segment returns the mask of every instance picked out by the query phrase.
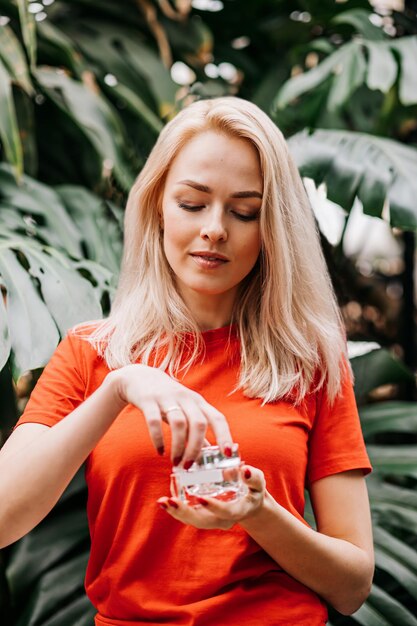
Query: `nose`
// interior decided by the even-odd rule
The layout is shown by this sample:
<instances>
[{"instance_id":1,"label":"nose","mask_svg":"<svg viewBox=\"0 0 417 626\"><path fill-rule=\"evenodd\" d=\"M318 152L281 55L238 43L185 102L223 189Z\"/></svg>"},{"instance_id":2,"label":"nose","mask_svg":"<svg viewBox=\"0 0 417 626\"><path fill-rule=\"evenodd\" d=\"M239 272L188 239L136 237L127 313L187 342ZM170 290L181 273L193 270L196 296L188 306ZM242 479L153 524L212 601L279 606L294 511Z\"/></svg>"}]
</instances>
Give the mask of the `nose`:
<instances>
[{"instance_id":1,"label":"nose","mask_svg":"<svg viewBox=\"0 0 417 626\"><path fill-rule=\"evenodd\" d=\"M223 209L217 208L210 211L205 214L205 220L201 227L200 235L203 239L213 241L226 241L228 236Z\"/></svg>"}]
</instances>

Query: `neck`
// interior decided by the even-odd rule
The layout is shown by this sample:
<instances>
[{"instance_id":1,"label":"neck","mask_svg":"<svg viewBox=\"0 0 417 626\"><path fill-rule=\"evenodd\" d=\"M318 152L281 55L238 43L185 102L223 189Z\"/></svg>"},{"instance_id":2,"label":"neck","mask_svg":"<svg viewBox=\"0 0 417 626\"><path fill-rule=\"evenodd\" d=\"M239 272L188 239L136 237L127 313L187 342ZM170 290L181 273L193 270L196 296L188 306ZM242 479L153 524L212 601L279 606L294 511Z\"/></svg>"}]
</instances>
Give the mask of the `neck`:
<instances>
[{"instance_id":1,"label":"neck","mask_svg":"<svg viewBox=\"0 0 417 626\"><path fill-rule=\"evenodd\" d=\"M231 323L232 313L235 300L235 294L221 294L217 295L207 294L197 294L188 292L181 294L185 303L193 315L201 331L210 330L226 326Z\"/></svg>"}]
</instances>

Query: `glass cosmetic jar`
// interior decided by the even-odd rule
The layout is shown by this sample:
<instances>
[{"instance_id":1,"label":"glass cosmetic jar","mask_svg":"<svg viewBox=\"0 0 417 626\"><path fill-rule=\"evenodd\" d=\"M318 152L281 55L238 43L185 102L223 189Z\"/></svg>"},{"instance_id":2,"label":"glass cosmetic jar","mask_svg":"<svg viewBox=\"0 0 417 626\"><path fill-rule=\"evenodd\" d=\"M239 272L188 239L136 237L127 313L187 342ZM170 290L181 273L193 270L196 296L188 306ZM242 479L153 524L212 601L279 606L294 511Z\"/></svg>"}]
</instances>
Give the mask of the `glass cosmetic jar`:
<instances>
[{"instance_id":1,"label":"glass cosmetic jar","mask_svg":"<svg viewBox=\"0 0 417 626\"><path fill-rule=\"evenodd\" d=\"M197 497L213 497L223 501L235 501L247 492L247 488L241 478L240 469L242 462L239 453L238 444L232 444L232 454L229 458L223 454L218 446L211 446L203 447L199 457L188 470L181 468L174 467L171 476L171 491L173 495L188 503L192 506L198 504Z\"/></svg>"}]
</instances>

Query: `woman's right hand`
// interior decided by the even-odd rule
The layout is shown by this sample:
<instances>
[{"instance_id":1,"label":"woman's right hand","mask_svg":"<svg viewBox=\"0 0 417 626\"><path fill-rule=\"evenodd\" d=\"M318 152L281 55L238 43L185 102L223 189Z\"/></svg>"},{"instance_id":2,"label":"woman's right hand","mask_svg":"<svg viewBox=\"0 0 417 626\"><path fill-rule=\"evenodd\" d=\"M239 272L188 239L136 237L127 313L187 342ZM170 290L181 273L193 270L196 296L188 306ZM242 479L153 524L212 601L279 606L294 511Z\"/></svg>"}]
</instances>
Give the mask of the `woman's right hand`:
<instances>
[{"instance_id":1,"label":"woman's right hand","mask_svg":"<svg viewBox=\"0 0 417 626\"><path fill-rule=\"evenodd\" d=\"M174 465L182 464L185 469L189 468L198 456L204 443L207 426L212 428L218 444L226 455L231 455L232 437L225 417L199 394L183 385L161 370L141 364L132 364L113 371L108 375L114 379L116 392L122 403L130 403L141 410L147 423L151 439L158 453L163 454L164 448L162 421L166 421L170 425L172 436L171 457Z\"/></svg>"}]
</instances>

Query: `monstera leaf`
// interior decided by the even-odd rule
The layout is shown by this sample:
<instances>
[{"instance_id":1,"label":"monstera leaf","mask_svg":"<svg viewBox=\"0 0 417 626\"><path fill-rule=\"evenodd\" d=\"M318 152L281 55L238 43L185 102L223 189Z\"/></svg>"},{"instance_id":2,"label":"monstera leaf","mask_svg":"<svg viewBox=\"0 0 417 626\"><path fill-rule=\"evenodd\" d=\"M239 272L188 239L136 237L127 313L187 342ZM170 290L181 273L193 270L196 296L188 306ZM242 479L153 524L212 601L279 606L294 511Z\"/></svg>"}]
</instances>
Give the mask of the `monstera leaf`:
<instances>
[{"instance_id":1,"label":"monstera leaf","mask_svg":"<svg viewBox=\"0 0 417 626\"><path fill-rule=\"evenodd\" d=\"M325 182L328 197L349 212L356 197L360 198L365 214L381 217L385 206L392 226L400 227L406 230L414 230L417 226L417 208L415 200L417 196L417 149L392 140L361 133L333 130L316 130L310 133L306 130L291 137L289 141L290 150L303 176L313 178L317 185Z\"/></svg>"},{"instance_id":2,"label":"monstera leaf","mask_svg":"<svg viewBox=\"0 0 417 626\"><path fill-rule=\"evenodd\" d=\"M417 52L417 36L408 36L399 40L391 39L383 41L358 38L348 42L336 49L313 69L289 79L280 89L274 101L272 110L275 114L306 94L326 84L326 96L325 105L329 112L333 112L346 105L351 97L360 86L364 85L371 90L378 90L386 94L398 80L398 96L401 103L406 106L417 103L417 78L414 69Z\"/></svg>"},{"instance_id":3,"label":"monstera leaf","mask_svg":"<svg viewBox=\"0 0 417 626\"><path fill-rule=\"evenodd\" d=\"M4 366L11 352L16 377L25 371L43 367L48 361L59 340L71 326L87 319L96 319L102 316L102 304L113 290L121 253L121 216L117 208L86 190L75 186L61 186L55 190L26 176L18 186L8 165L0 165L0 280L3 290L0 306L0 365Z\"/></svg>"},{"instance_id":4,"label":"monstera leaf","mask_svg":"<svg viewBox=\"0 0 417 626\"><path fill-rule=\"evenodd\" d=\"M83 471L80 470L62 497L52 513L31 532L11 547L6 575L9 586L13 593L14 609L14 626L91 626L95 612L84 593L83 582L89 551L89 538L86 514L86 490Z\"/></svg>"}]
</instances>

